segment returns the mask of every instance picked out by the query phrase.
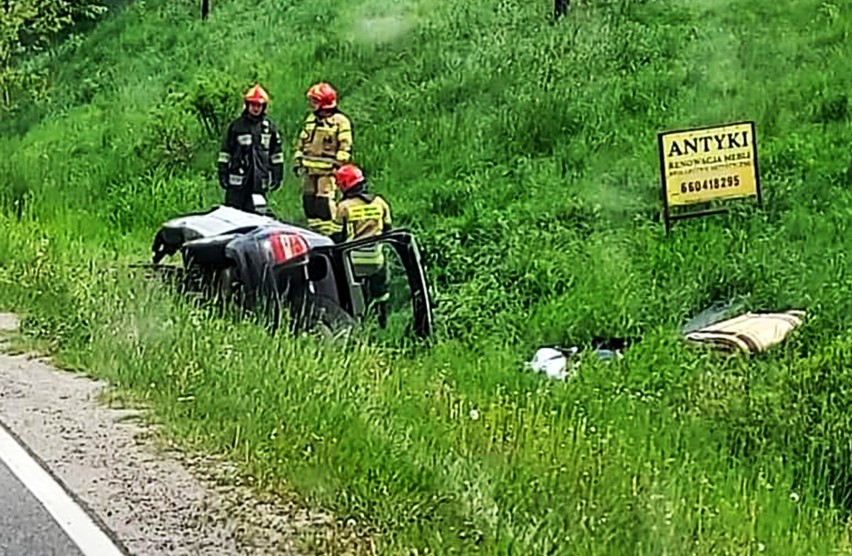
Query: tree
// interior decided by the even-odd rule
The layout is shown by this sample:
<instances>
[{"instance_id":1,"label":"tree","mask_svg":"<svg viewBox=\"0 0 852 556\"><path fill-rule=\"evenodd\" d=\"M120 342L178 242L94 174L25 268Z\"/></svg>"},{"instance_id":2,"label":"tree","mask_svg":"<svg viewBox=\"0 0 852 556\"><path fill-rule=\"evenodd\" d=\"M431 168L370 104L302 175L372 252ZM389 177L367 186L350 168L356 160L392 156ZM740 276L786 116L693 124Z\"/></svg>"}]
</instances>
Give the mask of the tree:
<instances>
[{"instance_id":1,"label":"tree","mask_svg":"<svg viewBox=\"0 0 852 556\"><path fill-rule=\"evenodd\" d=\"M22 56L36 52L46 47L59 32L84 19L93 19L107 10L100 4L100 0L2 0L0 7L0 94L3 107L9 107L12 101L11 94L14 88L22 82L23 76L16 70L18 62Z\"/></svg>"}]
</instances>

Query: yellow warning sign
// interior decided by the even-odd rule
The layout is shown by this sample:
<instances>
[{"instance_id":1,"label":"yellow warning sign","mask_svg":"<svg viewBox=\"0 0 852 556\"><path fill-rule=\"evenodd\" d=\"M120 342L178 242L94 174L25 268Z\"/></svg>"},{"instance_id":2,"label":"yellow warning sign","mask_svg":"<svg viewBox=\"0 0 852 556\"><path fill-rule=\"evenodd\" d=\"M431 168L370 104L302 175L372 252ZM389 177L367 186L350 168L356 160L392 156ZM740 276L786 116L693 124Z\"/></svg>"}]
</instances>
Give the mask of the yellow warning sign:
<instances>
[{"instance_id":1,"label":"yellow warning sign","mask_svg":"<svg viewBox=\"0 0 852 556\"><path fill-rule=\"evenodd\" d=\"M754 122L742 122L722 126L660 133L658 139L663 197L667 207L700 203L716 200L759 196L756 138Z\"/></svg>"}]
</instances>

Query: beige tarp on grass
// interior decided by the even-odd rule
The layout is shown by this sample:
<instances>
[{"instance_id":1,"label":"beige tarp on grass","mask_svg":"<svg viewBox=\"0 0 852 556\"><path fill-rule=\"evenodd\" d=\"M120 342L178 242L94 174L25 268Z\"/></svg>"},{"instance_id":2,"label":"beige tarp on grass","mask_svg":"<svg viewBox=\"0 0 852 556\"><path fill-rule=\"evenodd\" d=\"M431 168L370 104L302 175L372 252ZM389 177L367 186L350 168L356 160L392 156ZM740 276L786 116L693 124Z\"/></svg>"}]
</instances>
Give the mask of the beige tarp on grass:
<instances>
[{"instance_id":1,"label":"beige tarp on grass","mask_svg":"<svg viewBox=\"0 0 852 556\"><path fill-rule=\"evenodd\" d=\"M802 324L806 312L797 309L784 312L770 313L748 313L716 323L686 334L686 339L691 342L710 345L729 351L740 351L748 353L755 353L762 352L783 341L790 332Z\"/></svg>"}]
</instances>

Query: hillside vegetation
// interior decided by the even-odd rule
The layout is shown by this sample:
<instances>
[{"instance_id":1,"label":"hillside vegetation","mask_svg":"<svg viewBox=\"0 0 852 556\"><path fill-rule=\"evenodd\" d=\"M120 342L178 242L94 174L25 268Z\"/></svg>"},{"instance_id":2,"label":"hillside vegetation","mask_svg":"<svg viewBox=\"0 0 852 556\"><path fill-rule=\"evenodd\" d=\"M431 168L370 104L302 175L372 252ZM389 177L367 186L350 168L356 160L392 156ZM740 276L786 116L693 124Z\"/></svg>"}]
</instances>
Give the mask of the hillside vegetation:
<instances>
[{"instance_id":1,"label":"hillside vegetation","mask_svg":"<svg viewBox=\"0 0 852 556\"><path fill-rule=\"evenodd\" d=\"M195 0L140 0L114 6L99 22L20 62L20 71L51 76L37 99L19 94L0 126L0 306L24 313L26 331L71 368L85 369L150 404L167 432L185 447L227 455L261 488L296 495L373 534L382 554L825 554L852 550L846 517L852 508L852 315L850 106L852 6L826 0L585 0L555 25L548 20L549 0L214 0L210 20L200 21ZM129 271L124 264L146 259L154 231L163 220L220 202L214 164L223 127L240 109L239 94L257 79L272 92L271 116L293 141L306 109L304 90L318 79L334 83L355 126L355 157L393 207L397 222L418 232L438 300L439 338L430 345L328 344L269 335L254 324L190 305ZM753 119L757 126L764 209L748 205L724 215L678 222L667 237L659 218L657 131ZM735 298L751 309L805 308L808 324L777 349L753 359L721 356L684 346L677 328L712 302ZM541 344L581 345L605 336L642 337L618 362L584 361L578 377L564 383L521 372L521 364ZM277 213L297 220L302 215L297 183L290 177L271 200Z\"/></svg>"}]
</instances>

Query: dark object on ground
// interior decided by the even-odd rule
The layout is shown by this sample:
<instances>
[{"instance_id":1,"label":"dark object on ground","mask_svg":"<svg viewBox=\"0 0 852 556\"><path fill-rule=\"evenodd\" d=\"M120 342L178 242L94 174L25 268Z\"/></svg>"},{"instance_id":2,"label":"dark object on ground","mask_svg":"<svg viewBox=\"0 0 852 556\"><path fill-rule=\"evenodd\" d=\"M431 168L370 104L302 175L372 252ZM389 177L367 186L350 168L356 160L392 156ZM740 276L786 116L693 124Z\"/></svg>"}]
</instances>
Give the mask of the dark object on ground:
<instances>
[{"instance_id":1,"label":"dark object on ground","mask_svg":"<svg viewBox=\"0 0 852 556\"><path fill-rule=\"evenodd\" d=\"M202 20L206 20L209 14L209 10L210 8L209 4L209 0L202 0L201 7L201 14Z\"/></svg>"},{"instance_id":2,"label":"dark object on ground","mask_svg":"<svg viewBox=\"0 0 852 556\"><path fill-rule=\"evenodd\" d=\"M555 0L554 5L554 16L555 20L557 20L566 14L569 6L569 0Z\"/></svg>"},{"instance_id":3,"label":"dark object on ground","mask_svg":"<svg viewBox=\"0 0 852 556\"><path fill-rule=\"evenodd\" d=\"M569 379L577 373L581 363L582 352L580 347L575 346L568 348L557 346L545 346L537 350L530 361L524 364L525 369L535 372L542 373L553 379L564 380ZM631 338L603 338L595 340L591 353L600 360L606 362L623 358L623 351L635 340Z\"/></svg>"},{"instance_id":4,"label":"dark object on ground","mask_svg":"<svg viewBox=\"0 0 852 556\"><path fill-rule=\"evenodd\" d=\"M415 237L406 229L395 229L379 236L338 244L327 237L302 227L263 215L244 212L230 207L221 206L211 211L173 219L162 225L153 242L153 266L159 273L176 277L175 282L185 291L199 293L205 298L236 305L247 310L256 311L274 331L280 326L286 314L292 332L318 331L335 334L347 331L363 320L372 308L368 283L356 274L350 255L354 249L376 246L396 252L406 275L412 308L412 330L418 337L429 337L433 331L432 309L426 277ZM161 260L178 252L182 254L183 266L160 265Z\"/></svg>"},{"instance_id":5,"label":"dark object on ground","mask_svg":"<svg viewBox=\"0 0 852 556\"><path fill-rule=\"evenodd\" d=\"M640 341L640 338L636 337L620 337L616 338L604 337L596 337L592 339L591 345L593 350L599 350L624 351L631 345Z\"/></svg>"}]
</instances>

